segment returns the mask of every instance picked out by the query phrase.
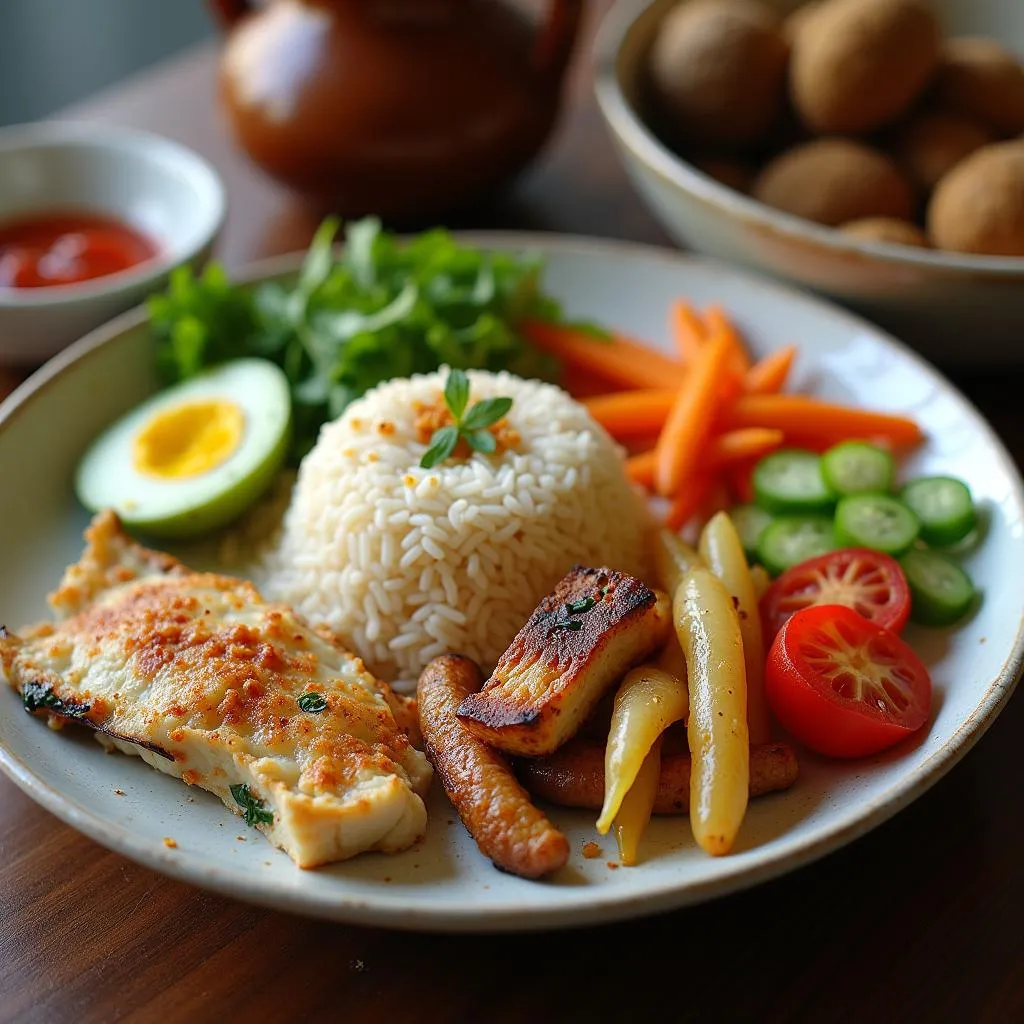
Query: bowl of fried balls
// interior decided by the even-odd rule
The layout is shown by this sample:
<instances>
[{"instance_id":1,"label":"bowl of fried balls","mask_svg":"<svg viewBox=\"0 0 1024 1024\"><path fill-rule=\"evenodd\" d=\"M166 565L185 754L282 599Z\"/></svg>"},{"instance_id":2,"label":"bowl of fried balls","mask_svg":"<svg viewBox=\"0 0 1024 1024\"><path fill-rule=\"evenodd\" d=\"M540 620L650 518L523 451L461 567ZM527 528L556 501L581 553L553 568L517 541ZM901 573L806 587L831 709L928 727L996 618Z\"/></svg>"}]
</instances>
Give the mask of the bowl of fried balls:
<instances>
[{"instance_id":1,"label":"bowl of fried balls","mask_svg":"<svg viewBox=\"0 0 1024 1024\"><path fill-rule=\"evenodd\" d=\"M801 285L836 299L877 321L933 358L949 363L1024 364L1024 0L618 0L604 19L596 44L598 102L632 182L667 230L685 246Z\"/></svg>"}]
</instances>

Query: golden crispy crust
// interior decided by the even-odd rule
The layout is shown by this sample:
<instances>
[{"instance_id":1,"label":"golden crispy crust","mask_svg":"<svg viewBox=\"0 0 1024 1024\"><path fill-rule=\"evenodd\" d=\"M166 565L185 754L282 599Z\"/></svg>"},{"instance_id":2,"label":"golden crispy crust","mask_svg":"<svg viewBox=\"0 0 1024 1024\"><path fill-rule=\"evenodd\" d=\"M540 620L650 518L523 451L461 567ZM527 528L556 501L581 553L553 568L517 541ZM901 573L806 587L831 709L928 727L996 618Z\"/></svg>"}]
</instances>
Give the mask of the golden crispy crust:
<instances>
[{"instance_id":1,"label":"golden crispy crust","mask_svg":"<svg viewBox=\"0 0 1024 1024\"><path fill-rule=\"evenodd\" d=\"M568 841L532 803L528 794L517 782L505 758L467 732L455 715L460 702L479 688L481 677L478 667L468 658L451 655L434 659L424 670L418 685L420 723L427 754L459 816L483 854L502 870L528 878L538 878L563 866L569 857Z\"/></svg>"},{"instance_id":2,"label":"golden crispy crust","mask_svg":"<svg viewBox=\"0 0 1024 1024\"><path fill-rule=\"evenodd\" d=\"M124 532L119 519L114 512L108 510L98 513L85 532L86 547L80 560L67 568L57 590L50 595L48 600L55 613L61 617L73 614L87 607L101 592L119 584L138 578L171 573L186 573L190 571L171 555L146 548L136 542Z\"/></svg>"},{"instance_id":3,"label":"golden crispy crust","mask_svg":"<svg viewBox=\"0 0 1024 1024\"><path fill-rule=\"evenodd\" d=\"M12 667L18 677L46 685L59 702L89 709L70 717L96 729L174 756L149 738L160 734L160 722L173 721L178 728L201 727L216 741L221 727L258 738L268 749L299 741L307 750L310 765L305 774L314 792L351 785L366 771L400 772L394 760L406 756L410 742L385 703L371 704L339 690L325 694L330 715L315 719L301 712L297 703L305 680L315 678L321 666L317 654L308 648L308 634L285 606L265 606L259 624L229 623L204 613L210 605L225 604L236 613L260 604L259 594L250 584L212 574L176 574L123 585L115 602L94 604L54 627L38 660L26 649ZM140 728L125 728L116 700L70 685L64 675L49 668L73 643L87 659L106 658L129 664L134 677L169 699L150 703ZM173 689L152 686L169 677L176 681ZM337 729L323 728L335 722Z\"/></svg>"},{"instance_id":4,"label":"golden crispy crust","mask_svg":"<svg viewBox=\"0 0 1024 1024\"><path fill-rule=\"evenodd\" d=\"M89 530L83 559L69 568L51 602L64 619L15 634L0 633L0 667L30 713L48 716L53 725L72 720L97 730L106 744L144 757L152 766L217 794L234 811L240 806L230 787L243 784L272 811L273 821L256 822L302 866L312 866L369 848L396 849L415 841L426 822L422 799L432 774L424 757L412 745L401 723L415 715L414 706L371 676L358 658L332 638L311 629L285 605L267 603L250 583L217 574L192 572L168 556L142 548L122 533L116 517L103 513Z\"/></svg>"},{"instance_id":5,"label":"golden crispy crust","mask_svg":"<svg viewBox=\"0 0 1024 1024\"><path fill-rule=\"evenodd\" d=\"M579 740L569 744L550 756L517 762L516 773L532 794L559 805L599 810L604 801L604 743ZM789 788L798 778L798 763L793 749L783 742L751 746L750 755L750 795L754 797ZM661 815L687 814L689 808L691 760L688 753L665 753L663 759L653 813Z\"/></svg>"},{"instance_id":6,"label":"golden crispy crust","mask_svg":"<svg viewBox=\"0 0 1024 1024\"><path fill-rule=\"evenodd\" d=\"M530 757L552 752L574 734L609 686L663 643L671 623L667 600L636 578L612 570L576 567L544 598L499 661L480 693L467 696L458 709L459 720L478 738L508 752Z\"/></svg>"}]
</instances>

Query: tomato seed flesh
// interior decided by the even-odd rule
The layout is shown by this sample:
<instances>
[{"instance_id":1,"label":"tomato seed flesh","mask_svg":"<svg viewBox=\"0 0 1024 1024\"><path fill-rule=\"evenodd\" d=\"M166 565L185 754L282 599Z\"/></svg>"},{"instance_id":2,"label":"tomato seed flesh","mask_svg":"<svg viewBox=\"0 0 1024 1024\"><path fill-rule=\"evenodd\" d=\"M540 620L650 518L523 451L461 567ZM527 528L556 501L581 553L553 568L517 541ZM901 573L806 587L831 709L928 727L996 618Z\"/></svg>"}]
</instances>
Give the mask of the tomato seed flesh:
<instances>
[{"instance_id":1,"label":"tomato seed flesh","mask_svg":"<svg viewBox=\"0 0 1024 1024\"><path fill-rule=\"evenodd\" d=\"M874 638L866 645L859 643L846 623L832 622L818 630L816 635L805 642L805 658L808 664L823 676L837 695L873 706L885 714L896 715L910 706L914 697L910 688L911 676L897 662L890 648L879 638Z\"/></svg>"}]
</instances>

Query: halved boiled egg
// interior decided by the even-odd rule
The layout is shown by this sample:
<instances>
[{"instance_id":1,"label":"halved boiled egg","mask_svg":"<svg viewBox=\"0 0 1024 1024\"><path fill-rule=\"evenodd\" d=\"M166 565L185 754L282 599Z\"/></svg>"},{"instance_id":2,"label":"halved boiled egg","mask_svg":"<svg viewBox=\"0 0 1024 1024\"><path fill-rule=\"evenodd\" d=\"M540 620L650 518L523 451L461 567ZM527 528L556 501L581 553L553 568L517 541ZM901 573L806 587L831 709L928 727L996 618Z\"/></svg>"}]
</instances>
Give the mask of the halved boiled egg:
<instances>
[{"instance_id":1,"label":"halved boiled egg","mask_svg":"<svg viewBox=\"0 0 1024 1024\"><path fill-rule=\"evenodd\" d=\"M91 510L113 509L127 526L155 536L190 537L225 525L252 505L272 481L287 454L290 438L291 405L288 381L279 367L262 359L243 359L226 363L153 396L107 429L92 445L78 467L75 486L80 501Z\"/></svg>"}]
</instances>

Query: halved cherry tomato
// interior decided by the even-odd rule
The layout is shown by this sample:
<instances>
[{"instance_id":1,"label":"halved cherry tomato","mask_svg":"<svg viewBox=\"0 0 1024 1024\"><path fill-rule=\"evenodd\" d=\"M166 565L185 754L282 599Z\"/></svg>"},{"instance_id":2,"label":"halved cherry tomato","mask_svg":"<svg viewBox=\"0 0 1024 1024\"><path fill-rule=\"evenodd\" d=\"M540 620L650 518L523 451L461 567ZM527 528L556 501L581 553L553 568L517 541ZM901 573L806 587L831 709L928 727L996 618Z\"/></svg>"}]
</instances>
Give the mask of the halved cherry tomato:
<instances>
[{"instance_id":1,"label":"halved cherry tomato","mask_svg":"<svg viewBox=\"0 0 1024 1024\"><path fill-rule=\"evenodd\" d=\"M830 552L803 562L782 573L764 594L760 606L766 637L773 637L792 614L798 610L820 604L844 605L882 627L898 633L904 627L910 613L911 597L907 580L898 562L884 553L867 549L849 548Z\"/></svg>"},{"instance_id":2,"label":"halved cherry tomato","mask_svg":"<svg viewBox=\"0 0 1024 1024\"><path fill-rule=\"evenodd\" d=\"M931 705L931 680L925 667L904 640L842 605L818 605L796 612L781 628L771 647L766 667L765 684L768 701L779 722L796 738L819 753L837 757L860 757L880 752L921 728L929 718Z\"/></svg>"}]
</instances>

